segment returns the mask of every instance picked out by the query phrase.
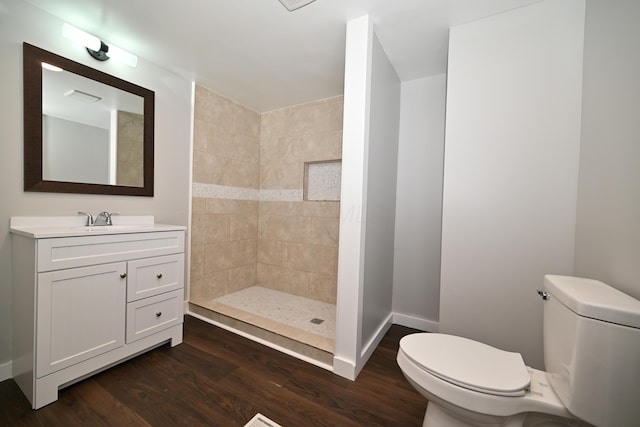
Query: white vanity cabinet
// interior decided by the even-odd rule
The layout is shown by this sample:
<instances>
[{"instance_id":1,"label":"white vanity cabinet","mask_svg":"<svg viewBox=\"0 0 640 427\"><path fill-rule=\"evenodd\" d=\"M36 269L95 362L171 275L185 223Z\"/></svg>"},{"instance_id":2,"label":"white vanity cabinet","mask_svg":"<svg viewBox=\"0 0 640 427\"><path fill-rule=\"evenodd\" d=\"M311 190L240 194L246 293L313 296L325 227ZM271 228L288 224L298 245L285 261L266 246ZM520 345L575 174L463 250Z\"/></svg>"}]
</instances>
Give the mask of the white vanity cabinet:
<instances>
[{"instance_id":1,"label":"white vanity cabinet","mask_svg":"<svg viewBox=\"0 0 640 427\"><path fill-rule=\"evenodd\" d=\"M57 400L59 388L169 341L173 347L182 342L184 287L184 227L159 225L151 223L111 228L65 227L30 226L29 218L12 218L13 272L14 285L13 292L13 376L35 410Z\"/></svg>"}]
</instances>

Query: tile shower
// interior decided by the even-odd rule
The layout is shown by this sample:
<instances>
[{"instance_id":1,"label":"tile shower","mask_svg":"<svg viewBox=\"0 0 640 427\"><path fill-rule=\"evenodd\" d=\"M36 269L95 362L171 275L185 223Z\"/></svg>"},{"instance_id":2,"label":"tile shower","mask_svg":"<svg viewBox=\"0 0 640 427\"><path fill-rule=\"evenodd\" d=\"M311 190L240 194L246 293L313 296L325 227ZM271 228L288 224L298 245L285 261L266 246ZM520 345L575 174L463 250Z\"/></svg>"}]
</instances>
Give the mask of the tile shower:
<instances>
[{"instance_id":1,"label":"tile shower","mask_svg":"<svg viewBox=\"0 0 640 427\"><path fill-rule=\"evenodd\" d=\"M330 363L334 347L339 221L339 201L303 201L306 165L337 160L341 158L343 100L341 96L260 114L251 111L205 88L197 86L195 100L190 294L190 308L192 312L325 363Z\"/></svg>"}]
</instances>

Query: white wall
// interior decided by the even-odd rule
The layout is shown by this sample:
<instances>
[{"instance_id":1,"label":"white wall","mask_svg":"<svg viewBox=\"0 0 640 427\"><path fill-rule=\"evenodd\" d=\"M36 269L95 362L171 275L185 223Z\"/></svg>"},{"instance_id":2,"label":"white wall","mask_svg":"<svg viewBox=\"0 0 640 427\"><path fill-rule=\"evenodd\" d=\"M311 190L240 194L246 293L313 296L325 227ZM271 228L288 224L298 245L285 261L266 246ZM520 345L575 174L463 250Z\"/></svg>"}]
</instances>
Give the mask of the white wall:
<instances>
[{"instance_id":1,"label":"white wall","mask_svg":"<svg viewBox=\"0 0 640 427\"><path fill-rule=\"evenodd\" d=\"M396 205L396 189L401 85L396 73L374 32L372 58L370 113L366 197L366 214L362 334L361 338L364 351L373 351L376 346L370 344L380 337L380 331L390 325L392 312L395 213Z\"/></svg>"},{"instance_id":2,"label":"white wall","mask_svg":"<svg viewBox=\"0 0 640 427\"><path fill-rule=\"evenodd\" d=\"M42 114L42 123L43 155L42 170L43 179L48 180L105 184L109 184L110 141L109 130Z\"/></svg>"},{"instance_id":3,"label":"white wall","mask_svg":"<svg viewBox=\"0 0 640 427\"><path fill-rule=\"evenodd\" d=\"M172 74L141 57L137 69L111 61L100 63L92 59L83 48L61 37L62 22L20 0L4 0L0 6L0 88L2 95L0 102L0 202L0 298L0 379L6 378L9 368L11 333L11 241L9 231L9 217L24 215L70 215L79 210L95 212L102 210L116 211L129 215L144 214L155 215L158 222L188 225L190 181L191 82ZM154 198L136 197L39 193L27 193L23 192L22 87L22 45L24 41L155 91L155 194ZM148 57L153 58L153 52L147 52Z\"/></svg>"},{"instance_id":4,"label":"white wall","mask_svg":"<svg viewBox=\"0 0 640 427\"><path fill-rule=\"evenodd\" d=\"M584 73L580 173L578 197L576 244L576 275L597 279L609 284L640 300L640 50L637 45L640 38L640 2L633 0L598 1L588 0L585 29Z\"/></svg>"},{"instance_id":5,"label":"white wall","mask_svg":"<svg viewBox=\"0 0 640 427\"><path fill-rule=\"evenodd\" d=\"M401 91L400 135L399 140L396 207L393 298L394 323L432 332L438 332L440 293L440 262L444 141L446 93L446 74L402 82Z\"/></svg>"},{"instance_id":6,"label":"white wall","mask_svg":"<svg viewBox=\"0 0 640 427\"><path fill-rule=\"evenodd\" d=\"M341 194L341 212L338 271L337 324L334 357L334 373L354 380L391 322L391 306L393 263L393 238L400 96L400 84L395 73L375 36L371 19L366 15L348 22L346 39L344 113Z\"/></svg>"},{"instance_id":7,"label":"white wall","mask_svg":"<svg viewBox=\"0 0 640 427\"><path fill-rule=\"evenodd\" d=\"M520 352L529 366L542 368L542 304L536 294L545 273L572 274L574 269L574 240L579 156L584 6L583 0L545 1L450 29L443 208L440 331L468 337L507 350Z\"/></svg>"}]
</instances>

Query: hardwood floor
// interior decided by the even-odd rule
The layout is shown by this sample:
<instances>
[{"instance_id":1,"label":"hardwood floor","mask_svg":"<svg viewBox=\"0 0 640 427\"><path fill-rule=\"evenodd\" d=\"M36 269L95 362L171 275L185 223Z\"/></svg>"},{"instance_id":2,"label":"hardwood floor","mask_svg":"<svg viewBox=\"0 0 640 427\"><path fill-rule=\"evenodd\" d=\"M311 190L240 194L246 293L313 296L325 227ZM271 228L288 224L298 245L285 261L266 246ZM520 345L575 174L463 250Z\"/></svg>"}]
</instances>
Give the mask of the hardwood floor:
<instances>
[{"instance_id":1,"label":"hardwood floor","mask_svg":"<svg viewBox=\"0 0 640 427\"><path fill-rule=\"evenodd\" d=\"M244 426L258 411L284 427L317 426L421 426L427 401L416 392L404 378L395 361L399 338L415 330L393 325L355 382L350 381L319 368L186 315L183 344L172 348L166 345L62 390L58 401L34 412L12 379L0 383L0 426Z\"/></svg>"}]
</instances>

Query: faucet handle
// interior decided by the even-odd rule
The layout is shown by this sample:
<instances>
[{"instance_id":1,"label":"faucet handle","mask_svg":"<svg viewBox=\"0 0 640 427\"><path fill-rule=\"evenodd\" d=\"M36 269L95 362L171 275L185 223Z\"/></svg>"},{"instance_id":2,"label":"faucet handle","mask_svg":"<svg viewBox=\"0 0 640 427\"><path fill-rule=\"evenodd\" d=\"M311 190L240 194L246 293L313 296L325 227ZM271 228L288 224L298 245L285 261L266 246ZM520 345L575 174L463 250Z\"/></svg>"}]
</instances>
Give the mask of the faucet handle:
<instances>
[{"instance_id":1,"label":"faucet handle","mask_svg":"<svg viewBox=\"0 0 640 427\"><path fill-rule=\"evenodd\" d=\"M113 225L112 222L112 216L116 215L116 216L121 214L118 212L109 212L108 214L107 225Z\"/></svg>"},{"instance_id":2,"label":"faucet handle","mask_svg":"<svg viewBox=\"0 0 640 427\"><path fill-rule=\"evenodd\" d=\"M78 211L77 213L80 215L85 215L86 217L85 227L86 226L93 226L94 224L94 219L91 213Z\"/></svg>"}]
</instances>

